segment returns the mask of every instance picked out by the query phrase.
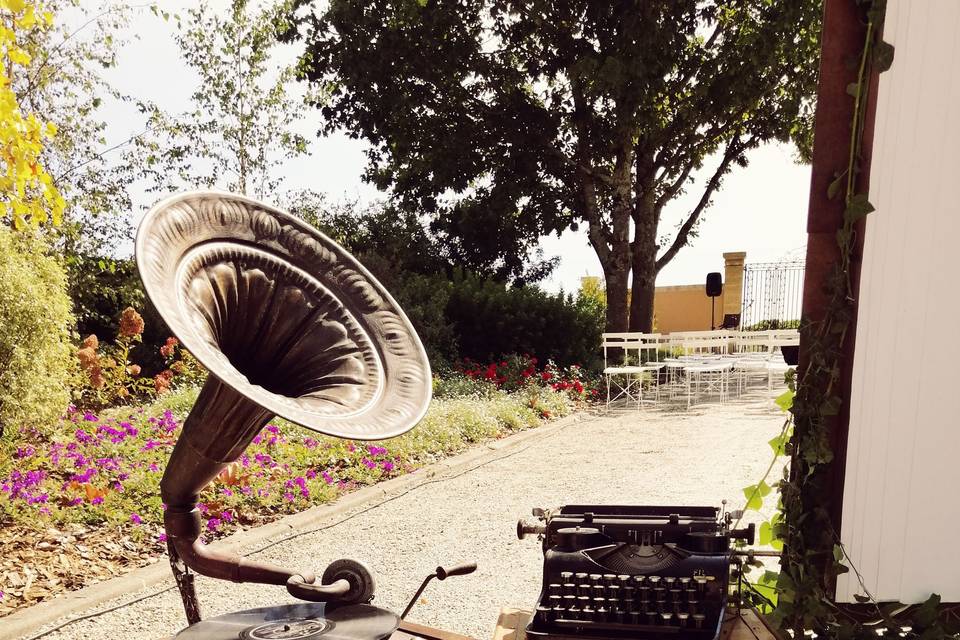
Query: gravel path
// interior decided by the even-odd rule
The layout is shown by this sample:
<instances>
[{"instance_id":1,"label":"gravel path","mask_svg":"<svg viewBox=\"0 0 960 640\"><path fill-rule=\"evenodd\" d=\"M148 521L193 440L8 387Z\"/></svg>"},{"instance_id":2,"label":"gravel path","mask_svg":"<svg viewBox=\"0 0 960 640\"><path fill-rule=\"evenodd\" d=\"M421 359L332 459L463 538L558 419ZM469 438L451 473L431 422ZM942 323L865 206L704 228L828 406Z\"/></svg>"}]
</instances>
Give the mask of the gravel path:
<instances>
[{"instance_id":1,"label":"gravel path","mask_svg":"<svg viewBox=\"0 0 960 640\"><path fill-rule=\"evenodd\" d=\"M409 619L445 628L485 640L491 637L499 609L504 605L531 606L538 595L542 558L537 541L515 539L515 521L535 506L552 507L567 503L682 504L720 505L722 498L738 509L744 501L741 488L758 481L772 458L767 441L779 432L784 417L771 401L777 393L757 392L729 404L702 406L689 411L657 410L590 416L548 436L497 452L494 460L458 476L423 486L357 515L340 525L274 546L258 556L285 566L315 568L319 574L329 561L342 556L364 560L379 578L376 604L399 612L425 575L438 565L475 559L480 567L473 575L432 583ZM50 640L87 639L159 640L177 632L185 623L177 591L170 591L92 619L80 621L45 637ZM292 602L281 587L231 584L198 577L198 593L205 617L255 607Z\"/></svg>"}]
</instances>

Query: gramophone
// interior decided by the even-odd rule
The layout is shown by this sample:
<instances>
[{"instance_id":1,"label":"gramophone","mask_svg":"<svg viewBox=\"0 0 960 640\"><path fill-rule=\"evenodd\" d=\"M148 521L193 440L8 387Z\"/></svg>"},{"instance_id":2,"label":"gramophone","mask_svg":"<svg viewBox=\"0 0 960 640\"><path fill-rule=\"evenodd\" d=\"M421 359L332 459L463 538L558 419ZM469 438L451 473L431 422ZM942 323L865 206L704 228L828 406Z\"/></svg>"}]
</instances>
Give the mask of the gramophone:
<instances>
[{"instance_id":1,"label":"gramophone","mask_svg":"<svg viewBox=\"0 0 960 640\"><path fill-rule=\"evenodd\" d=\"M274 415L316 431L341 438L376 440L401 435L423 417L431 396L430 368L423 346L405 314L375 278L343 248L294 216L243 196L214 192L191 192L170 197L153 206L139 226L136 242L136 261L146 292L174 334L210 373L184 425L160 483L170 561L190 625L177 637L215 639L307 639L380 640L397 630L399 616L369 604L376 590L373 575L362 562L343 558L330 563L319 578L307 568L290 569L213 551L200 544L201 521L197 505L200 491L240 455ZM231 581L282 585L303 604L256 609L201 621L191 570L203 575ZM476 566L468 564L438 571L429 578L470 573Z\"/></svg>"}]
</instances>

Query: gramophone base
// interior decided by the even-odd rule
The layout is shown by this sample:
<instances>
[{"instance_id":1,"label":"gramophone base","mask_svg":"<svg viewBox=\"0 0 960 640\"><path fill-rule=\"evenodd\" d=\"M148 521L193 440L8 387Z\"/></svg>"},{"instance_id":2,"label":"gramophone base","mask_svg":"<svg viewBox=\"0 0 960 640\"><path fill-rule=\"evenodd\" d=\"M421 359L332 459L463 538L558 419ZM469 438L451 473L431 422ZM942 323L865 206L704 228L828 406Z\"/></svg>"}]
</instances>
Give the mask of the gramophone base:
<instances>
[{"instance_id":1,"label":"gramophone base","mask_svg":"<svg viewBox=\"0 0 960 640\"><path fill-rule=\"evenodd\" d=\"M176 640L320 640L384 640L392 635L399 625L399 617L392 612L368 605L330 606L323 603L301 603L297 604L252 609L207 619L192 625L177 634Z\"/></svg>"}]
</instances>

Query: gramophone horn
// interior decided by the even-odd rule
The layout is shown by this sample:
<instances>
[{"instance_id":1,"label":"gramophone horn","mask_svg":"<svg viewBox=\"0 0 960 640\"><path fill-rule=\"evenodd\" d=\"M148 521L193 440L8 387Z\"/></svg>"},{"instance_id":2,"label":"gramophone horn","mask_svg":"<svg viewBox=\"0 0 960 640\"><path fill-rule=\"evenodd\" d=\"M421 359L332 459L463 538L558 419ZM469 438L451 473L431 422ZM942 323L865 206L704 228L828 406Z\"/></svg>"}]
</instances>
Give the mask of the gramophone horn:
<instances>
[{"instance_id":1,"label":"gramophone horn","mask_svg":"<svg viewBox=\"0 0 960 640\"><path fill-rule=\"evenodd\" d=\"M166 507L164 522L170 546L186 565L204 575L232 580L287 584L295 595L317 600L348 599L346 581L316 586L314 575L211 552L197 543L201 522L196 506L200 491L227 465L238 459L256 434L275 414L313 430L338 437L371 440L398 436L413 427L426 411L431 393L429 364L420 340L402 310L373 276L342 247L292 215L242 196L215 192L192 192L174 196L155 204L139 225L136 242L136 261L146 292L175 335L211 373L185 423L161 481L161 494Z\"/></svg>"}]
</instances>

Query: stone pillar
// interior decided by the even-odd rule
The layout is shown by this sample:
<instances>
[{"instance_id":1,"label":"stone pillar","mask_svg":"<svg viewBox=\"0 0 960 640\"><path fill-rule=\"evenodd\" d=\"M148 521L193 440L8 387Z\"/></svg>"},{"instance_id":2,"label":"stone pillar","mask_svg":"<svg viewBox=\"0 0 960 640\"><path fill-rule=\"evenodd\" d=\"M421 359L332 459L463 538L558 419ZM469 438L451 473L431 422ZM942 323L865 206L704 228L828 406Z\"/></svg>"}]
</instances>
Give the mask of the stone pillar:
<instances>
[{"instance_id":1,"label":"stone pillar","mask_svg":"<svg viewBox=\"0 0 960 640\"><path fill-rule=\"evenodd\" d=\"M725 263L724 274L723 305L723 328L735 328L739 326L740 320L743 288L745 252L729 252L723 254Z\"/></svg>"}]
</instances>

